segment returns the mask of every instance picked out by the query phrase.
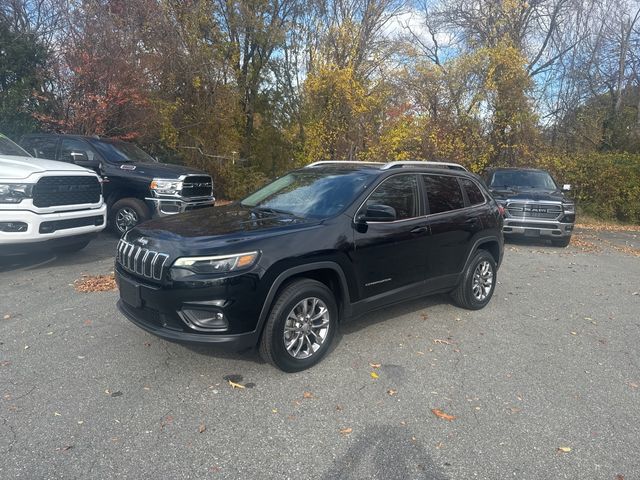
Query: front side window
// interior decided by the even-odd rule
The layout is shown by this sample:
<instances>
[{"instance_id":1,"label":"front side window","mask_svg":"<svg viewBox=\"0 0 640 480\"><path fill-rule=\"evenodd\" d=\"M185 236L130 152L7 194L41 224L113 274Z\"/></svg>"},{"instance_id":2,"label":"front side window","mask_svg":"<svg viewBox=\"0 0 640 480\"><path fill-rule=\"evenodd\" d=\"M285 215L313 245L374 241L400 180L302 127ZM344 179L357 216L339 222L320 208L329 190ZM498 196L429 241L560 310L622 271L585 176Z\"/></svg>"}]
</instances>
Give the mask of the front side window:
<instances>
[{"instance_id":1,"label":"front side window","mask_svg":"<svg viewBox=\"0 0 640 480\"><path fill-rule=\"evenodd\" d=\"M74 163L77 161L87 161L85 160L93 161L95 157L94 153L87 143L80 139L72 138L64 138L61 143L60 160L65 162Z\"/></svg>"},{"instance_id":2,"label":"front side window","mask_svg":"<svg viewBox=\"0 0 640 480\"><path fill-rule=\"evenodd\" d=\"M453 176L435 175L423 175L423 179L428 199L429 211L432 214L464 208L464 199L457 178Z\"/></svg>"},{"instance_id":3,"label":"front side window","mask_svg":"<svg viewBox=\"0 0 640 480\"><path fill-rule=\"evenodd\" d=\"M380 209L380 207L389 207L394 210L388 210L391 212L395 211L395 220L401 220L416 217L419 215L418 187L417 180L415 175L397 175L386 180L380 185L376 189L367 200L365 205L366 209L373 207Z\"/></svg>"}]
</instances>

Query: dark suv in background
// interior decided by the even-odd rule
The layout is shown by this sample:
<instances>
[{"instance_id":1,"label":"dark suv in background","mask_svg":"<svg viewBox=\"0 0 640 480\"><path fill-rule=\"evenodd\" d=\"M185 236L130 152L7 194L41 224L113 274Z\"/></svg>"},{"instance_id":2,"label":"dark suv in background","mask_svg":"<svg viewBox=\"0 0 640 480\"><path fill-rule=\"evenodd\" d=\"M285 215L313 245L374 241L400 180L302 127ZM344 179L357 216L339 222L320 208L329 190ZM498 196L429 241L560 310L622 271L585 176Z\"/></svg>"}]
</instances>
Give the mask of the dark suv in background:
<instances>
[{"instance_id":1,"label":"dark suv in background","mask_svg":"<svg viewBox=\"0 0 640 480\"><path fill-rule=\"evenodd\" d=\"M477 177L461 170L397 163L320 162L284 175L241 201L227 206L147 222L127 232L117 246L116 275L120 291L119 308L131 321L146 330L168 340L230 346L240 350L258 345L263 358L285 371L299 371L314 365L325 355L341 321L393 303L440 292L451 293L455 303L467 309L480 309L490 301L496 284L496 274L503 255L502 219L498 206Z\"/></svg>"},{"instance_id":2,"label":"dark suv in background","mask_svg":"<svg viewBox=\"0 0 640 480\"><path fill-rule=\"evenodd\" d=\"M539 169L511 168L496 168L488 170L485 174L485 181L497 202L504 208L505 216L503 232L507 236L518 236L542 238L550 239L553 245L565 247L570 243L575 221L575 202L564 194L572 189L570 185L564 185L561 189L549 173Z\"/></svg>"},{"instance_id":3,"label":"dark suv in background","mask_svg":"<svg viewBox=\"0 0 640 480\"><path fill-rule=\"evenodd\" d=\"M190 210L213 206L215 202L212 177L203 171L180 165L160 163L134 144L106 138L74 135L40 134L24 135L19 142L23 148L36 157L67 162L93 169L103 177L103 185L104 197L108 207L108 220L113 230L120 234L148 218L170 215Z\"/></svg>"}]
</instances>

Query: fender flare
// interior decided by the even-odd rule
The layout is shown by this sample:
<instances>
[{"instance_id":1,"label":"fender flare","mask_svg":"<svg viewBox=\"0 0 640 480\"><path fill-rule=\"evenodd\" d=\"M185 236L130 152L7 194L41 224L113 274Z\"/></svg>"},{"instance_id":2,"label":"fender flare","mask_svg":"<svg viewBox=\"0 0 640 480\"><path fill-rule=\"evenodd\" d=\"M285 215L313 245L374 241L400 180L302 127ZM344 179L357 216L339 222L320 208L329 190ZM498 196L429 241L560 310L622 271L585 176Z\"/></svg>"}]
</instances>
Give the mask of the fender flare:
<instances>
[{"instance_id":1,"label":"fender flare","mask_svg":"<svg viewBox=\"0 0 640 480\"><path fill-rule=\"evenodd\" d=\"M338 263L331 261L321 261L289 268L280 273L271 285L261 309L255 332L259 338L262 333L263 328L277 292L283 283L290 278L298 274L312 271L329 269L333 271L338 275L339 285L344 303L343 313L347 316L350 314L351 308L350 297L346 277L341 267Z\"/></svg>"},{"instance_id":2,"label":"fender flare","mask_svg":"<svg viewBox=\"0 0 640 480\"><path fill-rule=\"evenodd\" d=\"M477 251L482 244L492 242L496 242L500 247L500 241L497 236L491 235L492 236L487 236L477 239L470 250L466 260L461 274L465 272L473 256ZM502 253L500 257L496 263L499 266L502 260Z\"/></svg>"}]
</instances>

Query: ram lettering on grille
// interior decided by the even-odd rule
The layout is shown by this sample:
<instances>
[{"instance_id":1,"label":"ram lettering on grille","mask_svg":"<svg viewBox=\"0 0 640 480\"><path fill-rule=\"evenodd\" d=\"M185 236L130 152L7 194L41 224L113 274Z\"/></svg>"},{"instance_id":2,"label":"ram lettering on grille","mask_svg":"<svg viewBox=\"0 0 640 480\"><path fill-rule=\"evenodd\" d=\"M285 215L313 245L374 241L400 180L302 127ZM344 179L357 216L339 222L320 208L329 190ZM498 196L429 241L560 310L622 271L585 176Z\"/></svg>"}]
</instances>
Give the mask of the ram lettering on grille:
<instances>
[{"instance_id":1,"label":"ram lettering on grille","mask_svg":"<svg viewBox=\"0 0 640 480\"><path fill-rule=\"evenodd\" d=\"M169 257L167 254L161 253L138 246L132 244L121 239L117 248L117 259L119 264L125 269L135 274L156 280L161 280L166 262Z\"/></svg>"}]
</instances>

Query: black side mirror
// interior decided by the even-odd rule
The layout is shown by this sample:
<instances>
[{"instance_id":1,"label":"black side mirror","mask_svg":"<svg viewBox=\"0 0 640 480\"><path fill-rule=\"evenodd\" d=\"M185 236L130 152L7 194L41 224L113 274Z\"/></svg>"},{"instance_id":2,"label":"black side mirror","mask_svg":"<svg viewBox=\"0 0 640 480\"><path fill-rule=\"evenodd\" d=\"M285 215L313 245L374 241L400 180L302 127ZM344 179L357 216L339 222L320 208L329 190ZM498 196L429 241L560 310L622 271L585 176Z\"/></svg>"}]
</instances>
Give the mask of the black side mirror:
<instances>
[{"instance_id":1,"label":"black side mirror","mask_svg":"<svg viewBox=\"0 0 640 480\"><path fill-rule=\"evenodd\" d=\"M393 207L386 205L378 204L373 205L369 205L366 210L366 212L358 217L358 222L389 222L397 220L397 215L396 211Z\"/></svg>"}]
</instances>

